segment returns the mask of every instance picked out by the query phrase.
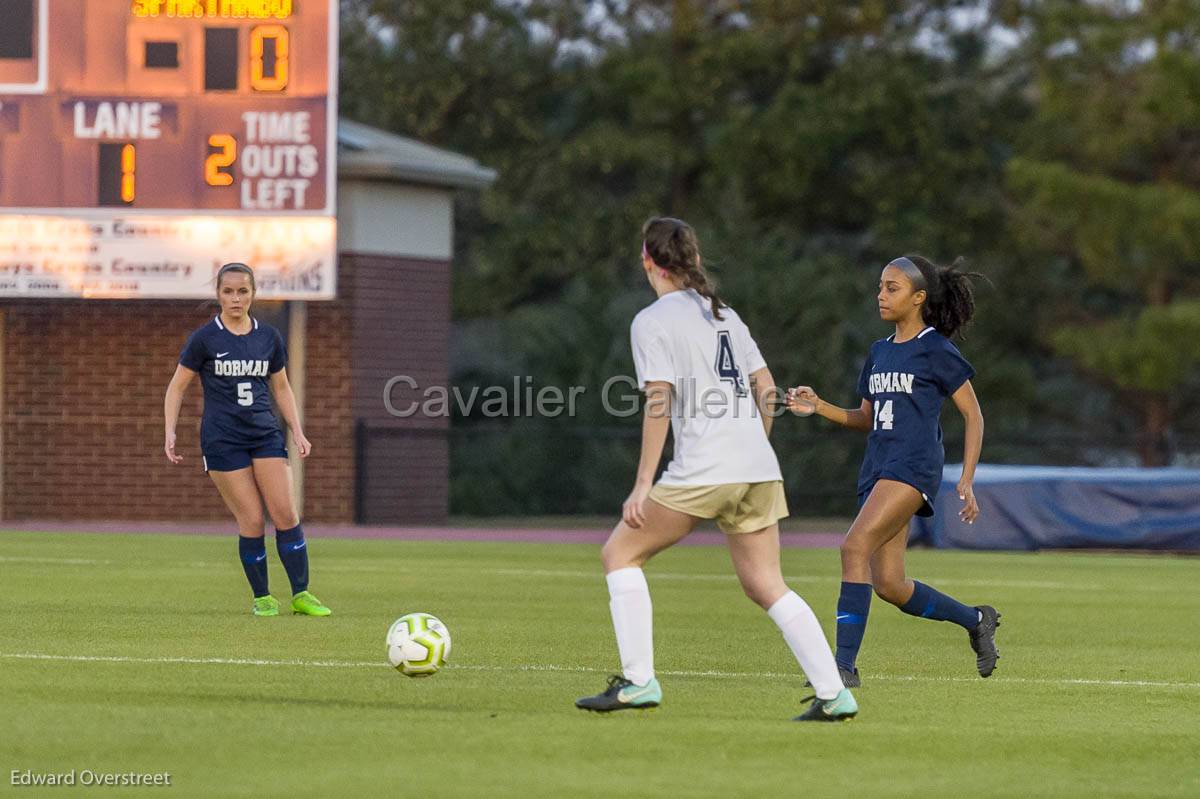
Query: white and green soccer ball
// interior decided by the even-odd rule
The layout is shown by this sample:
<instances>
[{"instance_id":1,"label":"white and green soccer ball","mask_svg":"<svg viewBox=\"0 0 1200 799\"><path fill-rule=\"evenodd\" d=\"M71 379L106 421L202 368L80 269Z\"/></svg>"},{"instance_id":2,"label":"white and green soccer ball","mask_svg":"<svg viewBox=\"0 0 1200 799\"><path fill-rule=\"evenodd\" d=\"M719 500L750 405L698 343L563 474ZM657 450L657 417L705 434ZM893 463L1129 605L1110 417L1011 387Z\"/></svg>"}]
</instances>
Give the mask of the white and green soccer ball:
<instances>
[{"instance_id":1,"label":"white and green soccer ball","mask_svg":"<svg viewBox=\"0 0 1200 799\"><path fill-rule=\"evenodd\" d=\"M444 665L451 651L451 638L447 627L438 619L431 614L418 612L404 615L392 624L387 635L388 660L398 671L410 677L421 677L433 675Z\"/></svg>"}]
</instances>

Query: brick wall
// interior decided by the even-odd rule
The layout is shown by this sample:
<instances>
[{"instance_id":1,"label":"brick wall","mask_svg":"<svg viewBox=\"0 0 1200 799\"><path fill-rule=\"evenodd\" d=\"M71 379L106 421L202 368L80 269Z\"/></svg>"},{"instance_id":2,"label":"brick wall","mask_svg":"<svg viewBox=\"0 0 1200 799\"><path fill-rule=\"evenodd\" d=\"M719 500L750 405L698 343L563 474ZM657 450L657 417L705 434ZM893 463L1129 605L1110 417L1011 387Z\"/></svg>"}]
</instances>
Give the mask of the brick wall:
<instances>
[{"instance_id":1,"label":"brick wall","mask_svg":"<svg viewBox=\"0 0 1200 799\"><path fill-rule=\"evenodd\" d=\"M212 315L194 302L151 302L46 300L4 303L3 480L3 510L5 518L127 518L131 519L218 518L226 514L221 501L201 467L198 440L201 397L198 384L186 397L177 434L184 463L173 467L162 452L162 397L187 333Z\"/></svg>"},{"instance_id":2,"label":"brick wall","mask_svg":"<svg viewBox=\"0 0 1200 799\"><path fill-rule=\"evenodd\" d=\"M214 315L195 301L46 300L3 301L3 408L0 414L1 510L6 519L227 520L230 516L201 466L199 440L202 392L198 381L188 390L177 430L177 450L186 460L174 467L162 452L162 398L186 336ZM339 262L339 300L307 305L305 431L315 449L305 463L303 518L310 521L351 522L356 513L356 425L361 419L372 433L365 437L362 509L364 521L378 523L445 522L448 499L448 419L395 419L385 413L381 389L392 374L412 374L423 387L447 383L450 300L449 263L347 255Z\"/></svg>"},{"instance_id":3,"label":"brick wall","mask_svg":"<svg viewBox=\"0 0 1200 799\"><path fill-rule=\"evenodd\" d=\"M198 441L202 394L198 380L188 391L177 428L177 450L186 460L175 467L163 455L162 398L187 334L213 316L195 301L55 300L0 302L4 317L2 446L4 519L224 520L230 517L209 478L202 471ZM306 465L306 519L350 522L353 508L353 430L348 411L349 389L348 314L340 301L309 304L307 432L316 451Z\"/></svg>"},{"instance_id":4,"label":"brick wall","mask_svg":"<svg viewBox=\"0 0 1200 799\"><path fill-rule=\"evenodd\" d=\"M311 520L353 522L355 466L354 422L351 404L351 341L345 266L339 265L340 300L329 303L308 303L307 310L306 347L306 389L304 417L305 432L313 446L313 452L304 463L304 517Z\"/></svg>"},{"instance_id":5,"label":"brick wall","mask_svg":"<svg viewBox=\"0 0 1200 799\"><path fill-rule=\"evenodd\" d=\"M423 389L449 385L450 264L445 261L343 254L340 262L350 287L346 295L351 303L353 335L353 407L356 422L363 424L359 510L363 523L445 523L448 510L449 455L448 441L449 417L397 417L388 414L382 394L392 376L407 375L419 384L415 392L399 388L391 394L397 408L419 400Z\"/></svg>"}]
</instances>

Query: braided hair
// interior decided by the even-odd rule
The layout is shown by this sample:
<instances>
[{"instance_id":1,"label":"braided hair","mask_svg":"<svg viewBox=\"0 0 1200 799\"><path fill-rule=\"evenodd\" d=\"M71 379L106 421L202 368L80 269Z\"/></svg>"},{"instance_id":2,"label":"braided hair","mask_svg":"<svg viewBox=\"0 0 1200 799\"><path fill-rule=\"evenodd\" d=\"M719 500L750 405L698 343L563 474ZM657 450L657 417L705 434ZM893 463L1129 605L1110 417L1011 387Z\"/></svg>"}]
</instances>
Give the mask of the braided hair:
<instances>
[{"instance_id":1,"label":"braided hair","mask_svg":"<svg viewBox=\"0 0 1200 799\"><path fill-rule=\"evenodd\" d=\"M683 287L694 290L709 301L714 319L723 320L720 309L727 306L717 293L715 284L703 266L697 237L692 227L681 220L669 217L656 217L649 220L644 224L642 232L645 251L655 265L677 277Z\"/></svg>"}]
</instances>

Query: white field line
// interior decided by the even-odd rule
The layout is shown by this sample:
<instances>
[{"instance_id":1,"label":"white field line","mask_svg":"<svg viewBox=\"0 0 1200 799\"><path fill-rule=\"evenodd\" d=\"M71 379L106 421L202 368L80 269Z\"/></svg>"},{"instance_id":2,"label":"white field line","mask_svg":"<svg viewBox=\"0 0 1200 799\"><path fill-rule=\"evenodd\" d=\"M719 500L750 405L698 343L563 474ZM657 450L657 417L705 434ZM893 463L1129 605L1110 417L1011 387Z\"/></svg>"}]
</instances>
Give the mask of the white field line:
<instances>
[{"instance_id":1,"label":"white field line","mask_svg":"<svg viewBox=\"0 0 1200 799\"><path fill-rule=\"evenodd\" d=\"M1143 584L1116 589L1093 583L1070 583L1058 581L950 578L922 575L929 583L974 588L1034 589L1096 592L1116 590L1138 593L1177 593L1179 589L1171 586ZM520 569L511 568L479 569L464 565L463 569L474 575L485 574L504 576L583 579L600 582L603 576L600 569L586 570ZM9 556L0 556L0 562L71 566L86 565L138 565L133 562L97 559ZM401 566L380 566L334 563L322 563L321 570L330 572L395 574L428 570ZM650 581L712 581L731 582L737 579L735 574L706 574L650 571ZM155 562L158 566L175 567L227 569L231 562L195 561ZM825 583L836 579L836 574L810 575L785 575L785 581L800 583Z\"/></svg>"},{"instance_id":2,"label":"white field line","mask_svg":"<svg viewBox=\"0 0 1200 799\"><path fill-rule=\"evenodd\" d=\"M371 669L391 668L382 658L378 661L270 660L266 659L164 657L157 658L118 656L63 655L39 653L0 653L0 659L20 660L110 663L213 665ZM988 683L1074 686L1159 688L1200 690L1200 682L1181 682L1126 680L1029 678L999 676ZM478 665L472 664L458 665L452 664L445 667L449 670L492 672L529 672L606 673L610 670L581 666L567 666L551 664ZM752 672L730 672L714 670L658 670L659 675L689 677L799 679L800 673ZM910 675L872 675L869 680L935 683L979 683L979 677L937 677Z\"/></svg>"}]
</instances>

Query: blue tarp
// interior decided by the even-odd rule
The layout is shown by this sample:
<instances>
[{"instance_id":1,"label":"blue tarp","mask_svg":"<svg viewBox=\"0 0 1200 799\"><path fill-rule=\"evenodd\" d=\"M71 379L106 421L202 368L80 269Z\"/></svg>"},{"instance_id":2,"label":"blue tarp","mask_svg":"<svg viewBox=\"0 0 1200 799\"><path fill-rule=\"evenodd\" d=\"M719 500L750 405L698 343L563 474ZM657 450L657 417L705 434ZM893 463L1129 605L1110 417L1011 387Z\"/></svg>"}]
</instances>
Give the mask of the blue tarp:
<instances>
[{"instance_id":1,"label":"blue tarp","mask_svg":"<svg viewBox=\"0 0 1200 799\"><path fill-rule=\"evenodd\" d=\"M1200 551L1200 469L1103 469L981 465L976 472L974 491L980 506L980 516L972 526L957 518L962 505L955 492L962 465L946 466L941 487L934 504L933 518L915 518L910 540L942 548L1032 550L1047 548L1125 548Z\"/></svg>"}]
</instances>

